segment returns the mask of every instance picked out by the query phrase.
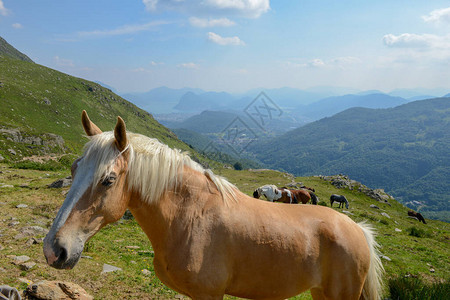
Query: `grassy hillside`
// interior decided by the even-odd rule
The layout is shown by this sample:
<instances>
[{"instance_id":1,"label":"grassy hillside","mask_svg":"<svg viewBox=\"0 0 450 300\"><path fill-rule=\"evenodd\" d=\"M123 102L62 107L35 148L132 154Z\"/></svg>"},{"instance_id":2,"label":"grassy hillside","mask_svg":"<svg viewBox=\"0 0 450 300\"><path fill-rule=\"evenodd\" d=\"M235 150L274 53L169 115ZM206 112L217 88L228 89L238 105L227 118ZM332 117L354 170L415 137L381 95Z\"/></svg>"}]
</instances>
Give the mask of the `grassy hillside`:
<instances>
[{"instance_id":1,"label":"grassy hillside","mask_svg":"<svg viewBox=\"0 0 450 300\"><path fill-rule=\"evenodd\" d=\"M118 115L124 118L129 130L157 138L168 145L187 150L188 146L178 140L172 132L160 124L147 112L137 107L98 84L62 73L37 64L15 59L5 55L0 55L0 129L18 129L23 137L35 136L42 137L44 133L56 134L64 139L65 143L64 149L51 149L55 152L78 152L88 139L84 138L80 120L81 112L84 108L93 121L103 130L112 130L114 126ZM0 155L8 159L14 159L33 154L42 154L43 150L41 145L11 142L11 136L0 131ZM12 155L8 149L16 150L16 155Z\"/></svg>"},{"instance_id":2,"label":"grassy hillside","mask_svg":"<svg viewBox=\"0 0 450 300\"><path fill-rule=\"evenodd\" d=\"M0 219L4 220L0 225L0 273L1 283L24 289L27 284L23 281L34 282L41 280L65 280L78 283L97 299L167 299L184 298L163 285L155 275L152 262L153 254L150 242L134 220L121 220L104 228L86 244L84 252L85 256L73 270L57 270L47 266L42 251L42 244L39 240L44 234L25 235L23 229L30 226L39 226L48 229L52 222L68 188L50 189L45 186L50 183L69 174L69 171L38 171L13 169L4 164L0 164L0 184L7 187L0 187ZM417 276L427 282L446 281L450 276L450 249L449 245L450 231L449 224L438 221L428 220L427 226L406 216L407 208L394 200L390 200L391 206L376 201L356 191L337 189L328 182L316 177L300 177L294 178L287 174L275 171L263 170L237 171L226 169L218 169L214 172L225 176L249 196L257 186L270 183L281 186L296 181L315 188L320 200L329 203L329 197L331 193L344 194L351 204L348 210L351 218L357 221L365 220L374 225L378 232L378 241L381 245L381 253L391 260L382 259L386 271L385 280L406 274ZM13 259L11 255L28 255L36 265L28 271L11 263ZM106 263L122 268L119 272L101 274L102 266ZM294 299L311 299L308 292ZM26 208L17 208L17 204L27 204ZM380 209L369 208L371 204L377 205ZM38 239L37 244L33 243L32 237ZM385 212L389 217L380 214ZM335 206L335 210L343 211ZM235 299L229 296L225 299Z\"/></svg>"},{"instance_id":3,"label":"grassy hillside","mask_svg":"<svg viewBox=\"0 0 450 300\"><path fill-rule=\"evenodd\" d=\"M13 47L13 46L8 43L1 36L0 38L0 55L7 56L16 59L23 60L21 61L33 62L30 58Z\"/></svg>"},{"instance_id":4,"label":"grassy hillside","mask_svg":"<svg viewBox=\"0 0 450 300\"><path fill-rule=\"evenodd\" d=\"M299 175L332 174L343 173L374 188L384 188L404 203L423 211L446 211L438 213L440 218L450 221L449 207L450 183L448 179L450 164L450 98L439 98L414 102L390 109L372 109L356 108L347 110L332 117L323 119L289 132L282 136L262 143L256 143L248 148L264 163L273 168L280 168Z\"/></svg>"}]
</instances>

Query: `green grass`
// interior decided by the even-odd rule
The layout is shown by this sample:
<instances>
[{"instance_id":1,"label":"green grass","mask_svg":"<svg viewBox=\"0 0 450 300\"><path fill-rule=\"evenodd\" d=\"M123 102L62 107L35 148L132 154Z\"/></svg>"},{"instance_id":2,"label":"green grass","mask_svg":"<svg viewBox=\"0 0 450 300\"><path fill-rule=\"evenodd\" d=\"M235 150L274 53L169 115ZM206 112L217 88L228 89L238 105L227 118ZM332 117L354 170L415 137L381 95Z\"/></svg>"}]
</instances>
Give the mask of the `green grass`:
<instances>
[{"instance_id":1,"label":"green grass","mask_svg":"<svg viewBox=\"0 0 450 300\"><path fill-rule=\"evenodd\" d=\"M134 220L123 220L107 226L95 235L85 246L84 254L93 258L83 258L73 270L57 270L47 266L42 251L42 244L25 246L28 238L15 239L21 227L36 225L48 228L64 198L63 192L68 189L50 189L46 186L55 180L69 175L68 168L62 171L22 169L14 169L5 164L0 164L0 183L13 185L13 188L0 188L0 217L4 222L0 222L0 244L5 247L0 253L0 263L5 270L1 275L1 283L23 289L24 285L17 279L24 277L34 282L40 280L66 280L79 284L97 299L173 299L179 296L159 281L154 272L152 247L148 239ZM213 171L226 177L246 194L251 195L254 189L263 184L285 185L293 180L315 188L320 200L329 206L329 197L332 193L345 195L350 204L350 217L356 221L368 220L377 230L381 253L392 261L381 259L386 270L385 279L386 284L405 273L416 274L423 283L434 289L433 282L445 282L450 276L450 254L449 247L450 233L449 224L438 221L428 220L426 225L407 217L407 208L395 201L390 202L391 206L376 201L358 192L345 189L337 189L329 183L316 177L300 177L294 178L289 174L266 170L234 170L222 168ZM29 271L25 272L12 265L8 255L29 255L38 265ZM121 272L101 274L104 262L122 268ZM410 235L409 229L413 227L419 229L426 233L419 237ZM291 299L311 299L310 293L305 293ZM12 217L16 218L20 225L9 226ZM27 204L29 208L17 209L16 204ZM370 203L379 206L379 210L370 208ZM150 270L149 276L143 274L142 269ZM383 217L380 212L386 212L391 218ZM389 297L389 284L384 294ZM226 299L238 299L227 295ZM334 210L343 211L334 206ZM25 182L27 187L21 187ZM397 227L401 232L395 231Z\"/></svg>"},{"instance_id":2,"label":"green grass","mask_svg":"<svg viewBox=\"0 0 450 300\"><path fill-rule=\"evenodd\" d=\"M45 145L39 145L14 142L8 139L9 135L0 133L0 154L8 160L16 161L26 156L53 153L59 154L68 153L80 153L82 146L88 141L81 126L81 111L86 110L93 121L105 132L113 129L119 115L124 119L129 130L138 133L157 138L162 142L174 147L184 150L189 150L188 146L182 142L169 130L160 124L148 113L105 88L95 83L68 75L34 63L19 60L0 55L0 81L2 85L0 89L0 129L18 129L23 137L39 137L43 139ZM64 148L53 146L52 137L49 133L58 135L64 138L65 144ZM8 149L16 150L16 155L11 155ZM48 140L51 145L46 145Z\"/></svg>"},{"instance_id":3,"label":"green grass","mask_svg":"<svg viewBox=\"0 0 450 300\"><path fill-rule=\"evenodd\" d=\"M396 278L389 280L389 290L391 299L412 300L427 300L448 299L450 292L450 284L448 280L441 282L436 282L429 284L424 283L418 276L413 276L409 275L404 276L400 276Z\"/></svg>"}]
</instances>

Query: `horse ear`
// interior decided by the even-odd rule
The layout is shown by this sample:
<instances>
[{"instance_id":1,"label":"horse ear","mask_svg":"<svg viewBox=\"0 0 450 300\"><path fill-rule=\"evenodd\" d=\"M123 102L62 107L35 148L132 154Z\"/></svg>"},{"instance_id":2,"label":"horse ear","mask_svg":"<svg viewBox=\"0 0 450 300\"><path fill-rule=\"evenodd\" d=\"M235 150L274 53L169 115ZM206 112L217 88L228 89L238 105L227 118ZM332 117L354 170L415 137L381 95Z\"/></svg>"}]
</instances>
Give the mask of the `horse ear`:
<instances>
[{"instance_id":1,"label":"horse ear","mask_svg":"<svg viewBox=\"0 0 450 300\"><path fill-rule=\"evenodd\" d=\"M89 118L87 112L84 110L83 109L82 116L82 124L85 131L88 136L93 136L99 134L103 133L102 132Z\"/></svg>"},{"instance_id":2,"label":"horse ear","mask_svg":"<svg viewBox=\"0 0 450 300\"><path fill-rule=\"evenodd\" d=\"M123 151L127 145L126 126L124 121L119 115L117 123L114 130L114 134L116 141L115 141L119 151Z\"/></svg>"}]
</instances>

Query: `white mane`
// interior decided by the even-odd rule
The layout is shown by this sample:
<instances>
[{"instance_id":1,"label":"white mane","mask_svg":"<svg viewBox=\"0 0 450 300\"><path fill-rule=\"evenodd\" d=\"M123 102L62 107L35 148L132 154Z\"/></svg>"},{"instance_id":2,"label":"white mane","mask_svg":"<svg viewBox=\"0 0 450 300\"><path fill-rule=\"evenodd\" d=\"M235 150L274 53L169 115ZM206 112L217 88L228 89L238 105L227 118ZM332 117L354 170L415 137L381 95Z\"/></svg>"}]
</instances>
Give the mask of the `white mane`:
<instances>
[{"instance_id":1,"label":"white mane","mask_svg":"<svg viewBox=\"0 0 450 300\"><path fill-rule=\"evenodd\" d=\"M157 201L168 188L175 187L181 181L183 168L186 166L202 173L212 181L222 195L224 201L235 200L235 191L236 187L224 178L213 174L210 170L205 170L202 166L191 159L188 154L177 149L173 149L155 139L138 134L127 132L127 139L129 144L128 179L130 188L139 191L144 200L148 203ZM106 132L91 137L91 141L86 144L84 157L96 163L96 173L94 177L95 182L100 181L104 176L109 174L116 158L121 154L114 144L115 139L113 132Z\"/></svg>"}]
</instances>

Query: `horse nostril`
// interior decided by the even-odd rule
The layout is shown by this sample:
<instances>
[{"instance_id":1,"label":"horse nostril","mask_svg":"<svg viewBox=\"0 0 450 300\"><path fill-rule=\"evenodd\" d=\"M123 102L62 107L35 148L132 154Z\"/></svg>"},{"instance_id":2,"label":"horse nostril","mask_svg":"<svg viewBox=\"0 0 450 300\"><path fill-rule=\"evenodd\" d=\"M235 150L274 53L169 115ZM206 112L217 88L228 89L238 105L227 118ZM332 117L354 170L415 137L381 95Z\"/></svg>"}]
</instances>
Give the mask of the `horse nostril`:
<instances>
[{"instance_id":1,"label":"horse nostril","mask_svg":"<svg viewBox=\"0 0 450 300\"><path fill-rule=\"evenodd\" d=\"M58 261L62 262L66 261L68 257L68 253L66 249L67 248L61 247L60 249L60 253L58 257Z\"/></svg>"}]
</instances>

